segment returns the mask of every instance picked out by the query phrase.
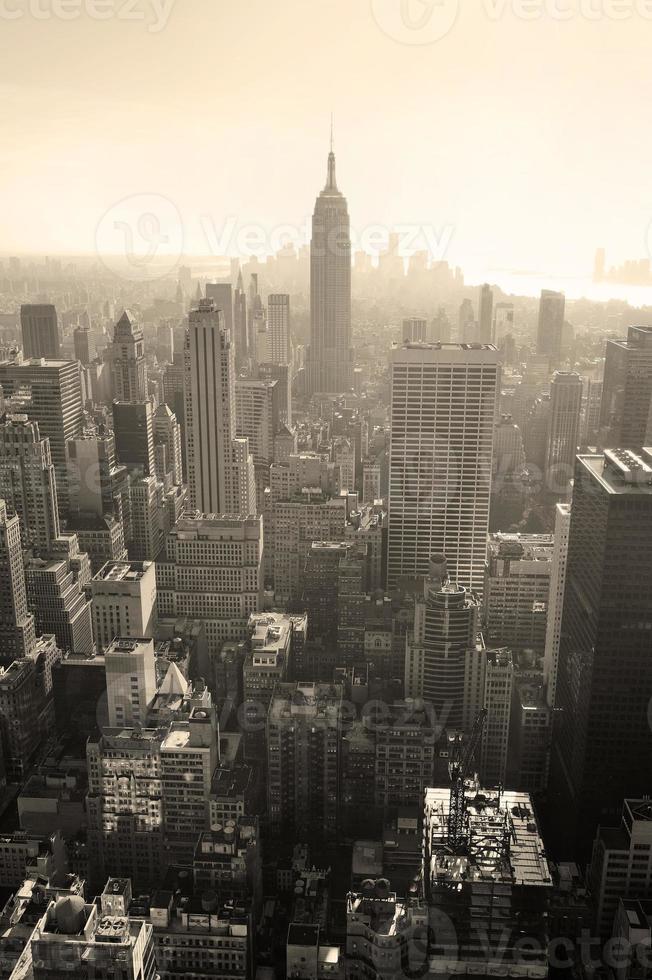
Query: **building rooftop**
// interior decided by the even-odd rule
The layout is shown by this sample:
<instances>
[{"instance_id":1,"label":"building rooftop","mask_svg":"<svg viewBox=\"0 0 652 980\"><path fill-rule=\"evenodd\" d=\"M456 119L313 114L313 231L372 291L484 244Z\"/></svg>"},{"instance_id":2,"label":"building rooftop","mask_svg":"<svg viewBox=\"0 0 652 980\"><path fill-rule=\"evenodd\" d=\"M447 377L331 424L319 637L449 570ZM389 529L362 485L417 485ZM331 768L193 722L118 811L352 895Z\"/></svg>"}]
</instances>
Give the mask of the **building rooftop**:
<instances>
[{"instance_id":1,"label":"building rooftop","mask_svg":"<svg viewBox=\"0 0 652 980\"><path fill-rule=\"evenodd\" d=\"M538 887L552 887L552 878L529 793L510 791L498 794L494 791L482 789L468 780L466 794L470 844L465 854L453 854L447 846L450 803L450 791L448 787L426 789L425 830L428 851L430 879L434 885L456 882L498 882L514 885Z\"/></svg>"},{"instance_id":2,"label":"building rooftop","mask_svg":"<svg viewBox=\"0 0 652 980\"><path fill-rule=\"evenodd\" d=\"M609 494L616 495L647 496L652 495L652 457L646 457L646 450L639 454L623 449L610 449L599 455L581 455L577 457L580 464L591 477L598 481Z\"/></svg>"},{"instance_id":3,"label":"building rooftop","mask_svg":"<svg viewBox=\"0 0 652 980\"><path fill-rule=\"evenodd\" d=\"M319 926L300 923L291 923L288 930L287 945L315 947L319 945Z\"/></svg>"},{"instance_id":4,"label":"building rooftop","mask_svg":"<svg viewBox=\"0 0 652 980\"><path fill-rule=\"evenodd\" d=\"M321 719L334 723L340 710L342 699L342 689L341 685L313 682L301 682L297 683L280 683L276 685L269 710L269 720L276 722L290 718Z\"/></svg>"},{"instance_id":5,"label":"building rooftop","mask_svg":"<svg viewBox=\"0 0 652 980\"><path fill-rule=\"evenodd\" d=\"M132 582L139 581L145 574L153 566L153 562L127 562L115 561L113 562L107 562L94 577L94 581L108 581L115 582L119 581Z\"/></svg>"}]
</instances>

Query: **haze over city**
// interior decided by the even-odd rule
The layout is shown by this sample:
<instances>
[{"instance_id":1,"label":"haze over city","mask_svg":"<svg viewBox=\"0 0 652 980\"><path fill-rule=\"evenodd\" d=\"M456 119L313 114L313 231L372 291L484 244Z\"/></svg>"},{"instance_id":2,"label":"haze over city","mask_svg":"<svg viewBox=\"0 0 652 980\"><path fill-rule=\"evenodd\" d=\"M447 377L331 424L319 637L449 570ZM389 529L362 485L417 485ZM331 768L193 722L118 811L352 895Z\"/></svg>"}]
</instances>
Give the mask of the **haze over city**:
<instances>
[{"instance_id":1,"label":"haze over city","mask_svg":"<svg viewBox=\"0 0 652 980\"><path fill-rule=\"evenodd\" d=\"M132 10L115 1L95 20L94 7L73 1L64 20L50 1L7 0L0 18L2 117L2 252L82 255L96 251L96 227L110 207L132 195L157 194L169 200L182 216L185 254L207 256L214 245L205 223L219 236L232 218L240 228L254 224L270 236L278 226L305 227L333 111L339 164L352 205L352 229L360 235L371 226L428 226L445 246L445 259L464 267L476 281L516 270L568 285L570 294L591 277L594 249L605 244L615 260L647 256L652 197L649 187L650 137L635 112L650 97L649 40L652 23L635 2L481 3L460 2L455 21L445 35L428 43L430 24L452 16L454 4L409 0L402 21L387 3L365 0L220 2L195 0L164 4L140 0Z\"/></svg>"}]
</instances>

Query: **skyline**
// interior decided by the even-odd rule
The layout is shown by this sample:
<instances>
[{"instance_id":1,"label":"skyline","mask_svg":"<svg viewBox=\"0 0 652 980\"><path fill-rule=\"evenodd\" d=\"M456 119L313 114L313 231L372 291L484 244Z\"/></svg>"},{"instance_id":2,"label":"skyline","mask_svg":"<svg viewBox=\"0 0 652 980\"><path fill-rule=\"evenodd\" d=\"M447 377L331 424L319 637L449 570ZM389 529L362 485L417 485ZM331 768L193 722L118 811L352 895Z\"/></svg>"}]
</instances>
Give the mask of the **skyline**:
<instances>
[{"instance_id":1,"label":"skyline","mask_svg":"<svg viewBox=\"0 0 652 980\"><path fill-rule=\"evenodd\" d=\"M145 21L20 18L3 22L1 85L9 110L2 125L5 184L1 196L6 231L0 250L8 254L93 255L102 217L132 196L155 195L169 201L182 218L185 256L215 254L203 218L219 235L233 217L239 230L251 224L271 232L283 225L307 228L333 111L338 163L349 201L353 236L375 225L387 229L403 224L431 229L449 264L462 266L476 280L504 275L504 270L530 270L551 280L590 278L595 249L603 244L615 261L647 256L652 204L648 190L645 136L633 125L626 107L645 96L647 47L640 17L560 20L547 15L533 22L516 16L514 3L492 20L486 5L472 12L463 4L449 34L430 44L401 43L387 33L378 2L312 4L310 24L295 0L267 9L260 1L214 8L203 0L173 5L164 28L150 34ZM198 20L219 39L217 63L207 67L199 58L188 72L179 52L190 51ZM338 71L328 72L328 58L338 43ZM307 44L313 31L325 40L315 50ZM60 56L53 65L46 56L55 44ZM626 181L616 177L627 160Z\"/></svg>"}]
</instances>

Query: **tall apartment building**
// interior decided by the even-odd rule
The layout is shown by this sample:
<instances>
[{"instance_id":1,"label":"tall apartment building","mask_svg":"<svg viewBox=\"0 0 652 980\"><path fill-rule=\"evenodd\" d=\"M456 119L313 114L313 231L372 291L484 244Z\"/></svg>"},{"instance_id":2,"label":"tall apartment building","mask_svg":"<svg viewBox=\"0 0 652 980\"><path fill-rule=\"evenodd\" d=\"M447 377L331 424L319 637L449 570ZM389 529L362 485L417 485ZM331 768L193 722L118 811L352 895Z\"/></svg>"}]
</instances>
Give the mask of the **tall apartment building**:
<instances>
[{"instance_id":1,"label":"tall apartment building","mask_svg":"<svg viewBox=\"0 0 652 980\"><path fill-rule=\"evenodd\" d=\"M480 777L483 786L505 785L510 741L510 723L515 672L511 651L507 649L486 651L484 695L484 707L487 711L480 752Z\"/></svg>"},{"instance_id":2,"label":"tall apartment building","mask_svg":"<svg viewBox=\"0 0 652 980\"><path fill-rule=\"evenodd\" d=\"M548 610L546 629L544 664L544 676L547 694L547 701L550 708L555 707L563 608L566 580L571 511L571 504L557 503L556 514Z\"/></svg>"},{"instance_id":3,"label":"tall apartment building","mask_svg":"<svg viewBox=\"0 0 652 980\"><path fill-rule=\"evenodd\" d=\"M258 466L270 466L274 460L275 438L281 426L281 405L280 401L281 389L277 380L238 379L235 384L236 430L238 437L247 439L254 464Z\"/></svg>"},{"instance_id":4,"label":"tall apartment building","mask_svg":"<svg viewBox=\"0 0 652 980\"><path fill-rule=\"evenodd\" d=\"M373 701L365 711L364 721L373 738L375 763L372 781L375 806L384 812L387 808L421 806L426 788L432 784L434 776L434 764L440 732L437 720L432 712L428 711L422 702L410 700L382 706L379 710L379 717L375 718Z\"/></svg>"},{"instance_id":5,"label":"tall apartment building","mask_svg":"<svg viewBox=\"0 0 652 980\"><path fill-rule=\"evenodd\" d=\"M262 568L263 538L262 517L216 517L196 515L183 517L167 536L164 557L156 563L157 601L159 616L201 618L205 620L208 652L217 654L225 641L244 639L250 615L259 610L262 596Z\"/></svg>"},{"instance_id":6,"label":"tall apartment building","mask_svg":"<svg viewBox=\"0 0 652 980\"><path fill-rule=\"evenodd\" d=\"M256 376L261 380L278 381L279 414L281 423L291 429L293 422L292 397L292 387L293 375L292 366L288 364L261 363L256 366ZM293 451L296 452L296 446Z\"/></svg>"},{"instance_id":7,"label":"tall apartment building","mask_svg":"<svg viewBox=\"0 0 652 980\"><path fill-rule=\"evenodd\" d=\"M0 363L0 384L6 398L26 387L30 389L30 400L24 409L30 420L38 422L41 439L49 438L51 455L55 470L60 514L66 513L68 505L67 457L66 448L69 440L76 438L81 433L82 419L82 404L80 370L78 362L58 360L22 360L18 356Z\"/></svg>"},{"instance_id":8,"label":"tall apartment building","mask_svg":"<svg viewBox=\"0 0 652 980\"><path fill-rule=\"evenodd\" d=\"M115 637L130 637L135 638L152 637L156 620L156 575L154 562L111 562L104 565L88 585L88 593L92 602L93 631L98 653L104 653Z\"/></svg>"},{"instance_id":9,"label":"tall apartment building","mask_svg":"<svg viewBox=\"0 0 652 980\"><path fill-rule=\"evenodd\" d=\"M0 646L2 657L10 660L27 656L34 648L36 638L34 619L28 608L19 518L8 516L5 500L0 500Z\"/></svg>"},{"instance_id":10,"label":"tall apartment building","mask_svg":"<svg viewBox=\"0 0 652 980\"><path fill-rule=\"evenodd\" d=\"M20 313L23 354L26 359L35 358L58 359L60 355L60 340L58 318L55 306L51 304L22 304Z\"/></svg>"},{"instance_id":11,"label":"tall apartment building","mask_svg":"<svg viewBox=\"0 0 652 980\"><path fill-rule=\"evenodd\" d=\"M52 635L38 637L32 650L27 656L12 660L11 656L3 660L4 665L0 667L0 732L2 740L2 753L8 776L12 781L22 782L40 748L51 735L54 723L53 685L52 672L61 655Z\"/></svg>"},{"instance_id":12,"label":"tall apartment building","mask_svg":"<svg viewBox=\"0 0 652 980\"><path fill-rule=\"evenodd\" d=\"M208 817L208 802L214 773L219 759L217 726L208 695L208 706L193 707L187 720L173 723L163 739L160 747L162 791L164 802L166 864L187 865L192 862L200 834L207 829Z\"/></svg>"},{"instance_id":13,"label":"tall apartment building","mask_svg":"<svg viewBox=\"0 0 652 980\"><path fill-rule=\"evenodd\" d=\"M268 297L267 318L270 340L271 352L270 361L275 364L283 365L290 364L292 359L291 344L290 305L290 294L270 294Z\"/></svg>"},{"instance_id":14,"label":"tall apartment building","mask_svg":"<svg viewBox=\"0 0 652 980\"><path fill-rule=\"evenodd\" d=\"M363 461L362 503L372 504L377 500L381 499L381 466L379 460L375 458L368 458Z\"/></svg>"},{"instance_id":15,"label":"tall apartment building","mask_svg":"<svg viewBox=\"0 0 652 980\"><path fill-rule=\"evenodd\" d=\"M40 436L38 422L28 420L27 415L8 415L0 424L0 498L4 499L10 513L19 515L23 544L47 551L53 540L59 537L60 530L55 472L51 457L49 440Z\"/></svg>"},{"instance_id":16,"label":"tall apartment building","mask_svg":"<svg viewBox=\"0 0 652 980\"><path fill-rule=\"evenodd\" d=\"M447 578L445 559L441 556L434 556L431 563L431 575L425 580L423 597L416 601L413 633L408 636L405 663L405 689L407 697L421 697L432 704L440 724L453 729L461 728L464 721L464 708L467 697L468 652L476 647L480 624L480 604L476 597Z\"/></svg>"},{"instance_id":17,"label":"tall apartment building","mask_svg":"<svg viewBox=\"0 0 652 980\"><path fill-rule=\"evenodd\" d=\"M394 347L391 364L392 382L390 466L389 485L388 588L393 590L402 578L427 575L430 556L438 552L447 555L451 578L461 586L481 593L489 517L493 440L499 370L496 349L490 345L434 344Z\"/></svg>"},{"instance_id":18,"label":"tall apartment building","mask_svg":"<svg viewBox=\"0 0 652 980\"><path fill-rule=\"evenodd\" d=\"M647 460L627 450L608 450L601 456L578 456L572 506L555 707L557 711L552 750L550 787L551 815L559 852L579 855L586 852L597 824L613 819L626 795L647 793L648 774L652 765L649 713L652 679L649 624L652 618L652 591L643 585L652 579L652 552L645 544L652 534L652 457L647 453Z\"/></svg>"},{"instance_id":19,"label":"tall apartment building","mask_svg":"<svg viewBox=\"0 0 652 980\"><path fill-rule=\"evenodd\" d=\"M250 617L249 626L250 637L248 650L243 667L243 693L245 700L259 703L267 709L277 683L286 681L292 669L292 655L294 632L293 619L287 615L276 613L255 613Z\"/></svg>"},{"instance_id":20,"label":"tall apartment building","mask_svg":"<svg viewBox=\"0 0 652 980\"><path fill-rule=\"evenodd\" d=\"M135 403L145 402L148 397L146 363L143 330L136 322L135 317L129 311L125 310L115 325L113 340L106 350L111 364L113 400L118 402Z\"/></svg>"},{"instance_id":21,"label":"tall apartment building","mask_svg":"<svg viewBox=\"0 0 652 980\"><path fill-rule=\"evenodd\" d=\"M28 604L35 618L36 629L39 634L54 634L59 650L84 654L92 654L94 650L90 600L85 595L68 558L63 557L50 559L32 558L28 561L25 570Z\"/></svg>"},{"instance_id":22,"label":"tall apartment building","mask_svg":"<svg viewBox=\"0 0 652 980\"><path fill-rule=\"evenodd\" d=\"M135 561L154 561L162 551L169 526L165 492L163 483L153 476L148 476L137 480L130 486L131 524L130 555Z\"/></svg>"},{"instance_id":23,"label":"tall apartment building","mask_svg":"<svg viewBox=\"0 0 652 980\"><path fill-rule=\"evenodd\" d=\"M95 359L96 353L96 347L93 333L90 327L81 325L76 327L73 333L74 354L75 358L84 366L88 366Z\"/></svg>"},{"instance_id":24,"label":"tall apartment building","mask_svg":"<svg viewBox=\"0 0 652 980\"><path fill-rule=\"evenodd\" d=\"M545 460L545 486L548 491L558 494L568 493L570 483L574 474L575 456L579 449L580 437L580 424L583 386L581 378L577 373L556 371L550 387L551 397Z\"/></svg>"},{"instance_id":25,"label":"tall apartment building","mask_svg":"<svg viewBox=\"0 0 652 980\"><path fill-rule=\"evenodd\" d=\"M285 683L276 685L266 722L268 815L273 834L292 833L295 839L303 839L307 833L331 840L336 837L338 826L339 792L339 758L341 739L341 718L343 691L340 685L309 683Z\"/></svg>"},{"instance_id":26,"label":"tall apartment building","mask_svg":"<svg viewBox=\"0 0 652 980\"><path fill-rule=\"evenodd\" d=\"M116 636L104 651L106 674L109 724L110 728L145 726L149 710L157 691L155 657L153 640Z\"/></svg>"},{"instance_id":27,"label":"tall apartment building","mask_svg":"<svg viewBox=\"0 0 652 980\"><path fill-rule=\"evenodd\" d=\"M547 356L550 367L557 367L561 361L562 336L565 318L565 297L563 293L549 290L543 290L540 298L537 333L537 354Z\"/></svg>"},{"instance_id":28,"label":"tall apartment building","mask_svg":"<svg viewBox=\"0 0 652 980\"><path fill-rule=\"evenodd\" d=\"M636 451L652 442L652 326L631 326L629 330L627 340L607 341L600 420L601 440L603 446L626 448Z\"/></svg>"},{"instance_id":29,"label":"tall apartment building","mask_svg":"<svg viewBox=\"0 0 652 980\"><path fill-rule=\"evenodd\" d=\"M173 485L178 486L183 483L181 426L179 424L175 415L166 403L162 403L158 407L154 416L154 448L156 475L164 484L168 481Z\"/></svg>"},{"instance_id":30,"label":"tall apartment building","mask_svg":"<svg viewBox=\"0 0 652 980\"><path fill-rule=\"evenodd\" d=\"M550 584L553 561L554 539L552 535L509 534L499 532L488 537L483 600L484 635L489 646L507 646L513 649L531 649L542 655L545 647Z\"/></svg>"},{"instance_id":31,"label":"tall apartment building","mask_svg":"<svg viewBox=\"0 0 652 980\"><path fill-rule=\"evenodd\" d=\"M185 410L184 424L190 507L205 514L232 514L245 516L256 513L256 502L253 464L246 439L236 439L235 377L235 351L230 332L227 328L223 312L216 307L213 300L203 300L190 314L186 340L184 386Z\"/></svg>"},{"instance_id":32,"label":"tall apartment building","mask_svg":"<svg viewBox=\"0 0 652 980\"><path fill-rule=\"evenodd\" d=\"M130 532L129 479L127 467L119 464L116 459L114 433L101 427L99 430L89 429L67 443L68 463L70 512L74 514L92 514L99 518L110 515L122 521L127 539Z\"/></svg>"},{"instance_id":33,"label":"tall apartment building","mask_svg":"<svg viewBox=\"0 0 652 980\"><path fill-rule=\"evenodd\" d=\"M300 596L303 586L303 574L306 558L314 541L336 541L344 539L347 514L346 498L329 496L316 488L296 493L273 502L269 514L265 516L269 561L266 567L266 578L273 587L278 601Z\"/></svg>"},{"instance_id":34,"label":"tall apartment building","mask_svg":"<svg viewBox=\"0 0 652 980\"><path fill-rule=\"evenodd\" d=\"M208 827L211 781L219 758L217 728L210 695L206 687L200 684L190 687L173 663L150 705L147 723L106 728L89 740L87 747L89 774L88 814L91 867L94 876L101 878L109 868L122 876L131 877L142 887L148 887L163 876L168 865L190 867L199 837ZM107 684L111 717L112 684L107 656ZM127 675L122 672L117 678L123 685ZM139 650L133 649L131 653L139 658Z\"/></svg>"},{"instance_id":35,"label":"tall apartment building","mask_svg":"<svg viewBox=\"0 0 652 980\"><path fill-rule=\"evenodd\" d=\"M647 797L643 799L629 798L624 800L620 820L598 828L593 847L592 857L587 876L593 902L596 929L599 936L605 940L611 936L616 910L620 899L648 899L652 897L652 804Z\"/></svg>"},{"instance_id":36,"label":"tall apartment building","mask_svg":"<svg viewBox=\"0 0 652 980\"><path fill-rule=\"evenodd\" d=\"M89 775L87 805L89 829L88 836L91 866L94 879L103 880L109 870L116 874L132 878L137 887L150 888L151 882L158 879L164 867L164 833L160 751L161 731L140 727L136 729L108 729L90 739L87 746L88 771Z\"/></svg>"}]
</instances>

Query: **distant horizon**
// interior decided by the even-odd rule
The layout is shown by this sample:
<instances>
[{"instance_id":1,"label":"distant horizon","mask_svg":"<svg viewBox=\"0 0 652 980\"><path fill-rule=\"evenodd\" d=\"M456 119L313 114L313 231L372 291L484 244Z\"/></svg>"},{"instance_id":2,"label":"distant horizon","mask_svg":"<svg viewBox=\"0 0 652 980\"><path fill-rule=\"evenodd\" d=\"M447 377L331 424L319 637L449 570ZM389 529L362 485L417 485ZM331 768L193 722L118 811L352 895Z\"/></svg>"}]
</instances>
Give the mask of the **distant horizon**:
<instances>
[{"instance_id":1,"label":"distant horizon","mask_svg":"<svg viewBox=\"0 0 652 980\"><path fill-rule=\"evenodd\" d=\"M561 276L534 270L506 269L479 270L456 265L444 259L451 268L461 268L464 278L464 288L475 289L486 283L509 296L536 299L545 288L563 292L569 301L587 301L607 304L611 302L624 303L634 308L652 308L652 287L611 281L596 282L588 272L586 276ZM189 265L196 274L200 266L214 266L212 270L202 269L196 278L228 278L227 264L236 259L244 266L255 257L263 268L269 259L273 259L276 255L267 255L263 257L241 256L219 256L183 254L175 267L160 276L129 277L134 284L172 280L180 267ZM0 252L0 262L16 257L22 261L43 261L50 259L82 262L89 265L103 265L102 256L93 252L16 252ZM121 254L104 254L104 258L119 260L127 266L128 262ZM150 268L158 262L165 264L165 256L151 259ZM224 267L224 275L219 275L220 262ZM105 267L105 271L110 274L111 270Z\"/></svg>"}]
</instances>

